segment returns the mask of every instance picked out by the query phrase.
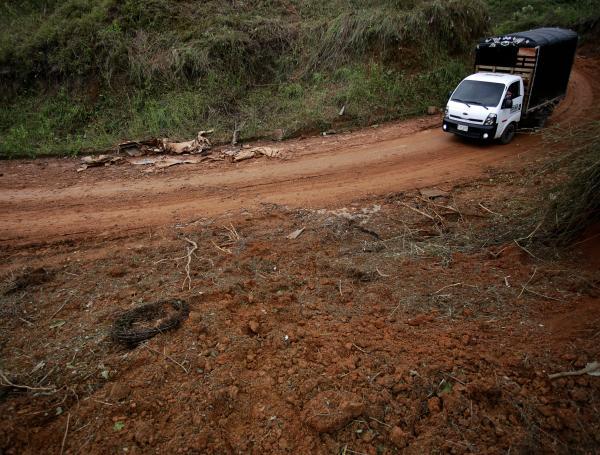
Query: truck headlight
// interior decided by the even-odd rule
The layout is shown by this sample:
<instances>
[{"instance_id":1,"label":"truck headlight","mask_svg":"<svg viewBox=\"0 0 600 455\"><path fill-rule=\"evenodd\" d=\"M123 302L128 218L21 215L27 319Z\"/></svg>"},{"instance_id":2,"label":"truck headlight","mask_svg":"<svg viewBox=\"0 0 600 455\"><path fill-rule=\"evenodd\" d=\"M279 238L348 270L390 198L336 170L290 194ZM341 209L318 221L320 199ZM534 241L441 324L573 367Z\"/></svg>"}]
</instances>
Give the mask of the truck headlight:
<instances>
[{"instance_id":1,"label":"truck headlight","mask_svg":"<svg viewBox=\"0 0 600 455\"><path fill-rule=\"evenodd\" d=\"M496 123L497 115L492 113L490 114L489 114L484 122L484 125L489 126L493 125Z\"/></svg>"},{"instance_id":2,"label":"truck headlight","mask_svg":"<svg viewBox=\"0 0 600 455\"><path fill-rule=\"evenodd\" d=\"M448 106L445 107L444 116L447 117L448 117L449 111L449 110Z\"/></svg>"}]
</instances>

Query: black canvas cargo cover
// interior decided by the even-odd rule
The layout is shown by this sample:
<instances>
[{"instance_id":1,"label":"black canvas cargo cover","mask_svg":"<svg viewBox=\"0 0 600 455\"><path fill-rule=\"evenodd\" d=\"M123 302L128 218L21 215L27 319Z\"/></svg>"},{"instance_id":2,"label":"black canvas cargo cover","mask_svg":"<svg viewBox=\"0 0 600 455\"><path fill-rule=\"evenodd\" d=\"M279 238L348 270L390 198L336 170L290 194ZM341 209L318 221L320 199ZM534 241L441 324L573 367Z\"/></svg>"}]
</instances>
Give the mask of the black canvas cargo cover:
<instances>
[{"instance_id":1,"label":"black canvas cargo cover","mask_svg":"<svg viewBox=\"0 0 600 455\"><path fill-rule=\"evenodd\" d=\"M502 36L486 38L477 45L476 52L476 65L515 67L517 63L517 57L521 48L537 49L536 62L532 85L530 89L529 109L533 109L547 101L563 96L566 92L568 82L577 47L578 35L574 31L558 28L540 28L527 31L510 34Z\"/></svg>"}]
</instances>

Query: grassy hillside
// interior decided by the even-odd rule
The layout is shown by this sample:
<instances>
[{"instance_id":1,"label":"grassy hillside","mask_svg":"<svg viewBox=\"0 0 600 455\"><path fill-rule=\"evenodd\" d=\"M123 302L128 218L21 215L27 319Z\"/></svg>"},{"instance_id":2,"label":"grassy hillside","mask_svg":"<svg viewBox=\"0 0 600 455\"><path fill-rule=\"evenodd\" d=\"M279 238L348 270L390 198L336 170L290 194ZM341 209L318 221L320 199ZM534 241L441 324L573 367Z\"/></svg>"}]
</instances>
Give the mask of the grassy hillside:
<instances>
[{"instance_id":1,"label":"grassy hillside","mask_svg":"<svg viewBox=\"0 0 600 455\"><path fill-rule=\"evenodd\" d=\"M278 128L285 129L287 135L336 127L339 109L346 104L345 125L364 124L421 113L428 103L440 102L444 91L465 71L460 55L469 48L472 40L486 31L486 16L478 0L458 1L381 0L377 1L297 0L246 1L100 0L32 1L3 3L0 61L4 99L0 120L1 136L0 153L4 156L75 153L82 149L106 147L120 139L156 135L187 138L200 129L215 128L217 139L226 140L236 124L242 124L241 138L256 137Z\"/></svg>"},{"instance_id":2,"label":"grassy hillside","mask_svg":"<svg viewBox=\"0 0 600 455\"><path fill-rule=\"evenodd\" d=\"M206 1L178 0L30 0L3 2L0 8L0 157L31 156L46 154L64 155L105 148L122 139L159 136L187 139L200 129L214 128L216 140L228 140L234 127L241 125L241 139L266 136L275 129L284 129L286 136L378 122L421 114L429 104L442 104L446 92L470 69L472 42L490 31L489 14L495 17L496 26L515 22L521 2L515 0L512 16L492 0L468 0L210 0ZM339 109L345 105L345 116L338 116Z\"/></svg>"},{"instance_id":3,"label":"grassy hillside","mask_svg":"<svg viewBox=\"0 0 600 455\"><path fill-rule=\"evenodd\" d=\"M485 0L489 6L490 16L495 33L506 33L518 30L525 30L541 26L557 26L571 28L577 30L580 34L584 35L600 22L600 0Z\"/></svg>"}]
</instances>

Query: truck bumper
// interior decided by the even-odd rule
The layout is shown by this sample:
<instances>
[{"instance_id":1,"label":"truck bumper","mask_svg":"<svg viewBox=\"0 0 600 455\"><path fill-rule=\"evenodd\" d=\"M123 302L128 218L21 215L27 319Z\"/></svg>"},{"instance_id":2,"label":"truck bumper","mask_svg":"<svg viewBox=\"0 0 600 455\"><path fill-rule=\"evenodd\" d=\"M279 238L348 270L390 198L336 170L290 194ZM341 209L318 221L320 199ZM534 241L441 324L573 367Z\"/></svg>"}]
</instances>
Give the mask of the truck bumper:
<instances>
[{"instance_id":1,"label":"truck bumper","mask_svg":"<svg viewBox=\"0 0 600 455\"><path fill-rule=\"evenodd\" d=\"M484 125L475 125L470 123L459 121L445 117L442 126L443 131L469 138L487 140L493 140L495 136L497 128L496 124L488 126ZM460 125L467 127L467 131L462 130L457 128Z\"/></svg>"}]
</instances>

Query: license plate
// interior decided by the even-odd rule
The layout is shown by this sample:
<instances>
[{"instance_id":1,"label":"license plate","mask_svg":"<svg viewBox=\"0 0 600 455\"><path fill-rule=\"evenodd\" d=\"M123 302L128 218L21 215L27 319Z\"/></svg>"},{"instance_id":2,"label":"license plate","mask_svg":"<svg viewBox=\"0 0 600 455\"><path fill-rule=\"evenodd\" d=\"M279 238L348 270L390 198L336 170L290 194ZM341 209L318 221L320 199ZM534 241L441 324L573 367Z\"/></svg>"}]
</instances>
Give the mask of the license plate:
<instances>
[{"instance_id":1,"label":"license plate","mask_svg":"<svg viewBox=\"0 0 600 455\"><path fill-rule=\"evenodd\" d=\"M461 124L457 125L457 129L460 131L468 131L468 126L464 125L459 125Z\"/></svg>"}]
</instances>

